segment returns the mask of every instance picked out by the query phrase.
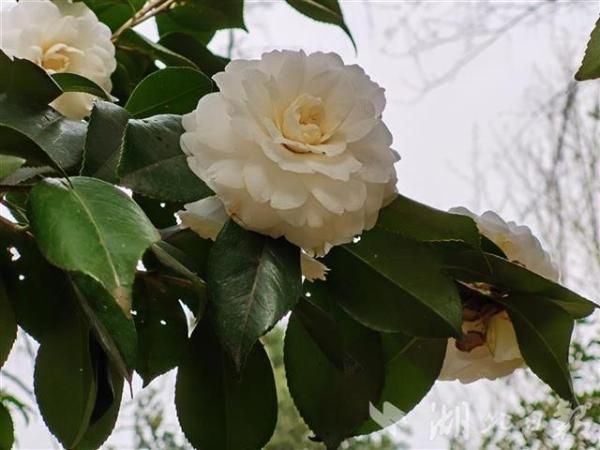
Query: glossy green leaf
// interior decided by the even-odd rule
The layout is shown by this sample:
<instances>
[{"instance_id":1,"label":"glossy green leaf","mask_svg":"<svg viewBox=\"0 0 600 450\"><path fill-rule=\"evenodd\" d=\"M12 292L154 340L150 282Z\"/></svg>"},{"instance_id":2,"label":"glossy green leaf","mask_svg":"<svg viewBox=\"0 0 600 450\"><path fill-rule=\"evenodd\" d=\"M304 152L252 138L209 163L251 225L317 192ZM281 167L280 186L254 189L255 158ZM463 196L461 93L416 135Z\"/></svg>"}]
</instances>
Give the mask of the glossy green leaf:
<instances>
[{"instance_id":1,"label":"glossy green leaf","mask_svg":"<svg viewBox=\"0 0 600 450\"><path fill-rule=\"evenodd\" d=\"M2 280L0 277L0 368L3 366L11 350L17 334L17 325L14 313L11 305L8 299L6 290Z\"/></svg>"},{"instance_id":2,"label":"glossy green leaf","mask_svg":"<svg viewBox=\"0 0 600 450\"><path fill-rule=\"evenodd\" d=\"M338 302L351 316L368 327L381 331L400 332L423 337L446 337L452 335L460 335L462 322L462 304L453 280L445 274L442 261L427 244L406 239L400 235L377 228L362 235L358 243L335 247L324 260L329 270L327 283L335 294Z\"/></svg>"},{"instance_id":3,"label":"glossy green leaf","mask_svg":"<svg viewBox=\"0 0 600 450\"><path fill-rule=\"evenodd\" d=\"M16 172L26 161L25 159L19 157L8 155L0 155L0 180L1 180Z\"/></svg>"},{"instance_id":4,"label":"glossy green leaf","mask_svg":"<svg viewBox=\"0 0 600 450\"><path fill-rule=\"evenodd\" d=\"M534 273L519 264L513 263L499 256L485 253L482 261L482 253L474 252L469 249L447 249L442 246L436 246L445 256L445 264L447 271L461 281L470 282L484 282L489 283L507 292L518 294L526 294L539 299L544 298L544 302L549 301L561 307L576 319L585 317L593 313L597 305L561 285Z\"/></svg>"},{"instance_id":5,"label":"glossy green leaf","mask_svg":"<svg viewBox=\"0 0 600 450\"><path fill-rule=\"evenodd\" d=\"M218 72L222 72L229 61L229 59L212 53L201 41L188 34L174 32L176 33L170 33L161 37L160 43L171 50L191 60L206 76L211 76Z\"/></svg>"},{"instance_id":6,"label":"glossy green leaf","mask_svg":"<svg viewBox=\"0 0 600 450\"><path fill-rule=\"evenodd\" d=\"M117 188L99 180L85 177L72 177L69 183L62 179L46 179L36 185L31 191L29 203L29 214L32 229L42 252L51 263L66 270L80 272L97 280L117 301L125 313L129 314L131 302L130 297L136 267L144 252L152 243L160 239L159 234L138 206L124 193Z\"/></svg>"},{"instance_id":7,"label":"glossy green leaf","mask_svg":"<svg viewBox=\"0 0 600 450\"><path fill-rule=\"evenodd\" d=\"M159 31L161 37L172 32L183 32L194 36L204 43L208 43L216 30L232 28L238 28L245 29L243 13L243 8L244 4L243 0L192 0L171 9L165 13L160 15L156 19Z\"/></svg>"},{"instance_id":8,"label":"glossy green leaf","mask_svg":"<svg viewBox=\"0 0 600 450\"><path fill-rule=\"evenodd\" d=\"M370 416L378 421L371 419L361 426L357 434L369 433L394 424L407 414L423 399L433 386L440 373L446 352L447 339L431 339L409 336L402 333L381 333L385 362L385 380L379 400L370 407Z\"/></svg>"},{"instance_id":9,"label":"glossy green leaf","mask_svg":"<svg viewBox=\"0 0 600 450\"><path fill-rule=\"evenodd\" d=\"M6 407L0 402L0 450L12 450L15 440L14 431L14 427L12 419L10 414Z\"/></svg>"},{"instance_id":10,"label":"glossy green leaf","mask_svg":"<svg viewBox=\"0 0 600 450\"><path fill-rule=\"evenodd\" d=\"M117 183L117 167L119 163L126 128L130 115L127 111L119 106L109 102L96 101L90 116L87 135L86 137L81 175L92 176L113 183Z\"/></svg>"},{"instance_id":11,"label":"glossy green leaf","mask_svg":"<svg viewBox=\"0 0 600 450\"><path fill-rule=\"evenodd\" d=\"M552 388L559 395L573 404L577 404L569 371L568 359L570 342L574 325L574 320L566 311L550 302L540 302L526 296L512 295L501 301L507 309L515 330L519 347L525 361L535 374Z\"/></svg>"},{"instance_id":12,"label":"glossy green leaf","mask_svg":"<svg viewBox=\"0 0 600 450\"><path fill-rule=\"evenodd\" d=\"M356 50L356 44L350 31L345 22L338 0L285 0L288 4L301 13L315 20L322 22L336 25L342 29L347 34Z\"/></svg>"},{"instance_id":13,"label":"glossy green leaf","mask_svg":"<svg viewBox=\"0 0 600 450\"><path fill-rule=\"evenodd\" d=\"M421 241L434 241L459 240L464 242L476 249L480 247L480 236L475 222L469 217L437 210L398 194L392 203L380 211L377 226L389 231L400 234L404 237Z\"/></svg>"},{"instance_id":14,"label":"glossy green leaf","mask_svg":"<svg viewBox=\"0 0 600 450\"><path fill-rule=\"evenodd\" d=\"M209 310L216 332L224 347L232 357L236 367L240 369L257 340L270 329L286 314L293 308L301 294L300 250L282 238L277 240L243 229L232 221L228 221L211 249L206 277L210 294Z\"/></svg>"},{"instance_id":15,"label":"glossy green leaf","mask_svg":"<svg viewBox=\"0 0 600 450\"><path fill-rule=\"evenodd\" d=\"M212 91L212 82L201 72L192 68L182 67L168 67L149 75L140 82L129 98L125 107L135 118L142 118L162 114L183 114L191 112L196 106L200 98Z\"/></svg>"},{"instance_id":16,"label":"glossy green leaf","mask_svg":"<svg viewBox=\"0 0 600 450\"><path fill-rule=\"evenodd\" d=\"M183 130L180 117L173 115L159 115L147 119L137 120L131 120L127 128L125 140L123 146L123 152L118 170L121 185L128 187L137 193L156 200L188 203L212 195L212 192L201 179L192 172L188 166L186 156L181 149L179 140Z\"/></svg>"},{"instance_id":17,"label":"glossy green leaf","mask_svg":"<svg viewBox=\"0 0 600 450\"><path fill-rule=\"evenodd\" d=\"M61 319L54 324L52 331L45 334L36 359L34 377L34 387L36 399L44 422L65 448L72 448L77 445L88 428L96 400L96 382L90 354L90 336L89 327L74 308L72 303L65 302Z\"/></svg>"},{"instance_id":18,"label":"glossy green leaf","mask_svg":"<svg viewBox=\"0 0 600 450\"><path fill-rule=\"evenodd\" d=\"M132 51L139 52L146 55L154 60L162 61L166 66L180 66L193 68L197 68L195 63L186 57L146 38L140 34L130 29L121 34L117 42L117 46L122 49Z\"/></svg>"},{"instance_id":19,"label":"glossy green leaf","mask_svg":"<svg viewBox=\"0 0 600 450\"><path fill-rule=\"evenodd\" d=\"M18 99L22 102L24 98L28 103L40 106L45 106L62 94L62 90L54 80L41 68L32 62L28 60L17 58L10 59L4 52L0 50L0 99L5 94L10 98Z\"/></svg>"},{"instance_id":20,"label":"glossy green leaf","mask_svg":"<svg viewBox=\"0 0 600 450\"><path fill-rule=\"evenodd\" d=\"M163 282L158 278L144 277L137 280L134 286L134 299L133 303L134 317L139 338L139 352L136 370L144 381L144 385L148 385L154 378L165 373L179 365L184 357L188 339L187 321L179 302L182 288L171 286Z\"/></svg>"},{"instance_id":21,"label":"glossy green leaf","mask_svg":"<svg viewBox=\"0 0 600 450\"><path fill-rule=\"evenodd\" d=\"M52 79L59 85L63 92L75 92L86 93L110 101L114 101L113 97L95 82L78 74L64 72L62 73L56 73L52 75Z\"/></svg>"},{"instance_id":22,"label":"glossy green leaf","mask_svg":"<svg viewBox=\"0 0 600 450\"><path fill-rule=\"evenodd\" d=\"M295 311L291 316L285 336L284 358L288 388L303 419L315 434L318 440L322 441L330 448L335 449L343 440L356 434L357 428L369 418L369 404L374 403L379 399L384 379L384 364L381 342L378 334L354 321L333 304L328 292L321 283L309 287L311 301L315 301L318 306L324 306L321 315L329 315L328 321L335 324L334 328L317 332L323 319L313 323L316 313L312 318L304 317L301 320ZM337 345L326 347L322 345L325 341L322 335L328 333ZM301 300L300 304L309 300Z\"/></svg>"},{"instance_id":23,"label":"glossy green leaf","mask_svg":"<svg viewBox=\"0 0 600 450\"><path fill-rule=\"evenodd\" d=\"M33 143L33 149L40 148L47 157L47 162L55 166L66 170L72 168L80 163L83 149L87 126L84 122L66 119L50 107L31 107L20 101L10 101L4 94L0 94L0 132L2 152L5 153L7 143L5 139L11 139L15 142L14 155L28 158L29 153L23 154L19 151L22 140L17 139L21 135ZM32 152L31 145L26 144L26 150ZM6 138L4 129L12 134Z\"/></svg>"},{"instance_id":24,"label":"glossy green leaf","mask_svg":"<svg viewBox=\"0 0 600 450\"><path fill-rule=\"evenodd\" d=\"M76 272L71 277L75 294L96 336L98 341L121 376L130 379L133 368L136 364L137 354L137 336L134 322L129 313L125 313L110 294L94 279Z\"/></svg>"},{"instance_id":25,"label":"glossy green leaf","mask_svg":"<svg viewBox=\"0 0 600 450\"><path fill-rule=\"evenodd\" d=\"M180 366L177 377L175 402L180 425L187 438L195 448L217 450L239 450L260 449L268 442L275 428L277 417L277 403L275 383L271 366L266 353L260 343L254 347L248 357L247 363L242 374L238 374L232 360L221 348L217 339L211 332L207 322L202 322L192 336L189 359Z\"/></svg>"},{"instance_id":26,"label":"glossy green leaf","mask_svg":"<svg viewBox=\"0 0 600 450\"><path fill-rule=\"evenodd\" d=\"M592 30L581 66L575 75L575 79L579 81L595 79L600 77L600 20L598 20L595 25L594 29Z\"/></svg>"}]
</instances>

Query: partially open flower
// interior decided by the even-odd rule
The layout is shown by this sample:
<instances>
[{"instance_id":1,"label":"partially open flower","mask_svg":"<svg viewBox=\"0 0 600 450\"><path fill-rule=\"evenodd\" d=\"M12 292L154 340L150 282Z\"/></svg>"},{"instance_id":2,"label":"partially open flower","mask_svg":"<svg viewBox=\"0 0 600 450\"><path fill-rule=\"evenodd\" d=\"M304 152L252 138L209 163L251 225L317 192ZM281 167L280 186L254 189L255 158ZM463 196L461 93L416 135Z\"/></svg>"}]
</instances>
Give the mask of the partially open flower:
<instances>
[{"instance_id":1,"label":"partially open flower","mask_svg":"<svg viewBox=\"0 0 600 450\"><path fill-rule=\"evenodd\" d=\"M465 384L483 378L494 379L508 375L525 364L519 348L514 328L506 311L489 304L475 308L465 305L463 316L463 337L458 340L452 338L448 340L446 355L440 375L441 380L459 380ZM497 245L506 255L508 259L523 265L530 270L554 281L558 280L558 270L551 260L549 255L542 247L539 241L527 226L520 226L513 222L506 222L494 212L488 211L479 217L465 208L454 208L449 211L457 214L466 215L474 219L481 233Z\"/></svg>"},{"instance_id":2,"label":"partially open flower","mask_svg":"<svg viewBox=\"0 0 600 450\"><path fill-rule=\"evenodd\" d=\"M0 45L2 50L10 56L28 59L43 68L50 74L67 72L79 74L95 82L110 93L112 86L110 76L116 67L115 50L111 40L111 31L107 26L99 21L91 10L82 2L74 3L64 0L53 2L49 0L22 0L14 6L3 11L0 29ZM51 105L67 117L79 119L89 115L94 97L85 93L64 93Z\"/></svg>"},{"instance_id":3,"label":"partially open flower","mask_svg":"<svg viewBox=\"0 0 600 450\"><path fill-rule=\"evenodd\" d=\"M385 104L384 91L357 66L346 66L336 54L275 51L263 55L261 60L233 60L224 71L213 76L221 92L203 96L194 112L183 117L185 132L181 140L190 168L205 181L224 203L228 214L243 227L275 237L283 236L310 254L325 255L332 246L349 242L364 230L374 226L380 209L394 194L396 179L394 164L399 158L391 148L392 136L380 118Z\"/></svg>"}]
</instances>

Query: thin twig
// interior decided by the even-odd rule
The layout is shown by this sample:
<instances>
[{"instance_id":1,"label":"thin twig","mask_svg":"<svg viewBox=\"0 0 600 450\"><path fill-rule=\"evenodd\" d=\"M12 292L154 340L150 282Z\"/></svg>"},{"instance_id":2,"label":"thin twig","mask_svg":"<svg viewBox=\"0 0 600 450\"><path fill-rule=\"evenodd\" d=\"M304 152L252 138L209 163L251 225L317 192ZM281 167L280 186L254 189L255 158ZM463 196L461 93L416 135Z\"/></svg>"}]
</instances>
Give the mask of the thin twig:
<instances>
[{"instance_id":1,"label":"thin twig","mask_svg":"<svg viewBox=\"0 0 600 450\"><path fill-rule=\"evenodd\" d=\"M134 16L129 19L120 27L116 30L112 37L112 41L116 42L121 34L127 30L134 27L151 18L170 7L177 0L149 0Z\"/></svg>"}]
</instances>

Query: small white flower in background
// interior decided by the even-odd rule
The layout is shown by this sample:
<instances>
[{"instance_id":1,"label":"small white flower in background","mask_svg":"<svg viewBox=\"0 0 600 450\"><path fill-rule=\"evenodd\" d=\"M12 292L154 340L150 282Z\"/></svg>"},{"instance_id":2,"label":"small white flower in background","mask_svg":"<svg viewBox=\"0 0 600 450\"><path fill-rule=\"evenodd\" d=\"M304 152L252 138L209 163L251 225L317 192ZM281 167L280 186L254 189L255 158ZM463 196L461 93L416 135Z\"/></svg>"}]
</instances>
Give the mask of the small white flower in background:
<instances>
[{"instance_id":1,"label":"small white flower in background","mask_svg":"<svg viewBox=\"0 0 600 450\"><path fill-rule=\"evenodd\" d=\"M91 10L83 2L71 3L66 0L53 1L47 0L22 0L15 5L2 11L2 23L0 29L0 48L10 56L27 59L42 67L50 74L67 72L79 74L95 82L110 93L112 86L110 76L116 68L115 49L111 41L111 31L107 26L99 21ZM65 93L52 103L53 107L66 116L75 119L80 119L90 114L94 97L84 93Z\"/></svg>"},{"instance_id":2,"label":"small white flower in background","mask_svg":"<svg viewBox=\"0 0 600 450\"><path fill-rule=\"evenodd\" d=\"M453 338L448 340L445 360L439 378L443 380L459 380L465 384L483 378L494 379L508 375L518 368L526 366L518 345L514 328L507 313L491 307L478 312L465 311L463 325L463 337L459 342ZM557 267L553 264L549 255L528 227L505 221L494 212L489 211L479 216L464 208L452 208L450 212L468 216L474 219L481 233L497 245L505 254L509 260L519 263L532 271L553 281L558 281L559 275Z\"/></svg>"},{"instance_id":3,"label":"small white flower in background","mask_svg":"<svg viewBox=\"0 0 600 450\"><path fill-rule=\"evenodd\" d=\"M372 228L376 222L380 208L394 197L396 178L394 164L399 158L391 148L392 136L380 118L385 104L384 91L357 66L346 66L338 55L319 53L307 55L303 52L276 51L262 55L261 60L239 60L230 62L224 71L213 77L221 92L202 97L195 111L183 117L185 132L180 140L191 170L204 181L224 203L227 213L243 227L274 237L283 236L311 255L323 256L332 246L349 242L364 230ZM189 214L194 214L194 204L186 206Z\"/></svg>"},{"instance_id":4,"label":"small white flower in background","mask_svg":"<svg viewBox=\"0 0 600 450\"><path fill-rule=\"evenodd\" d=\"M183 225L189 228L203 238L206 239L216 240L217 236L229 218L222 202L218 197L212 196L198 201L188 205L187 210L178 212ZM301 251L301 268L303 276L309 281L313 281L317 279L324 280L329 269L323 264L314 258Z\"/></svg>"}]
</instances>

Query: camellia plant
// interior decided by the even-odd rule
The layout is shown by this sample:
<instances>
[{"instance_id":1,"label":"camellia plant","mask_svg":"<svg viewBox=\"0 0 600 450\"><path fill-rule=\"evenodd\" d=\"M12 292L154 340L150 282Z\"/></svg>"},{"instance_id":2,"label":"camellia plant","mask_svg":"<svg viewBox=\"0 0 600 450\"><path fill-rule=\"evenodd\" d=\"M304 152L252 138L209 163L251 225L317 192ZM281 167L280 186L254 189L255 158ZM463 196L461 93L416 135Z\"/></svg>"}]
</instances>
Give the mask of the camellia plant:
<instances>
[{"instance_id":1,"label":"camellia plant","mask_svg":"<svg viewBox=\"0 0 600 450\"><path fill-rule=\"evenodd\" d=\"M34 375L35 396L45 424L65 448L99 448L114 429L124 388L136 372L146 384L177 367L175 404L182 431L193 446L200 449L259 450L271 439L278 414L273 371L260 339L286 317L284 359L288 386L297 408L317 440L334 450L347 438L373 432L385 424L370 417L388 403L406 414L424 397L437 379L473 380L504 376L525 365L562 397L576 403L567 363L574 322L593 313L595 304L560 285L556 268L531 231L488 212L479 217L462 208L443 213L395 192L397 153L391 149L392 136L382 120L385 92L357 66L345 65L337 54L273 51L256 60L229 60L211 53L206 46L218 29L243 28L243 0L22 1L3 12L0 63L0 191L3 208L0 223L0 364L6 361L19 327L39 342ZM351 37L336 0L286 0L289 5L311 18L339 26ZM133 28L149 18L155 19L160 39L153 43ZM12 446L12 423L6 407L0 405L0 433Z\"/></svg>"}]
</instances>

